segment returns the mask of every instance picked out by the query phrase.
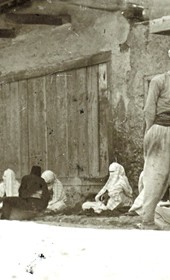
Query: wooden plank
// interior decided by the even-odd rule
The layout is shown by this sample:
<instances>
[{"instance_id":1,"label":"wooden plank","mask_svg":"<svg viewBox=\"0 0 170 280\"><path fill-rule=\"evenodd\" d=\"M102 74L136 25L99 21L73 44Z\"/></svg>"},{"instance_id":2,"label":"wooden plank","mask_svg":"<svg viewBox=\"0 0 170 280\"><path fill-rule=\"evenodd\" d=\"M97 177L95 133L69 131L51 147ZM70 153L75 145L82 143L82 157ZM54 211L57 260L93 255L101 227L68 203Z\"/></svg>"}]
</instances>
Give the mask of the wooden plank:
<instances>
[{"instance_id":1,"label":"wooden plank","mask_svg":"<svg viewBox=\"0 0 170 280\"><path fill-rule=\"evenodd\" d=\"M115 157L115 151L113 148L113 142L114 144L116 140L113 138L116 137L116 136L114 132L113 115L113 110L112 105L114 101L114 95L112 92L112 86L114 81L112 80L113 78L112 72L112 68L111 61L109 62L107 62L107 92L108 102L107 113L108 117L107 121L107 125L108 131L107 129L108 139L108 160L109 164L114 161Z\"/></svg>"},{"instance_id":2,"label":"wooden plank","mask_svg":"<svg viewBox=\"0 0 170 280\"><path fill-rule=\"evenodd\" d=\"M95 54L82 57L78 57L78 58L58 63L59 64L56 63L53 65L43 67L35 69L28 70L28 69L21 71L8 73L8 74L0 76L0 84L13 81L22 80L39 77L47 75L50 75L61 72L68 70L67 71L84 67L92 66L101 63L103 63L111 60L111 52L109 51L105 51L107 52L102 52Z\"/></svg>"},{"instance_id":3,"label":"wooden plank","mask_svg":"<svg viewBox=\"0 0 170 280\"><path fill-rule=\"evenodd\" d=\"M45 78L45 82L46 102L46 126L47 148L48 158L47 169L49 169L55 172L56 172L55 161L56 163L56 158L55 154L56 144L57 133L56 128L57 117L56 108L56 86L55 75L50 75L52 76L46 76Z\"/></svg>"},{"instance_id":4,"label":"wooden plank","mask_svg":"<svg viewBox=\"0 0 170 280\"><path fill-rule=\"evenodd\" d=\"M6 145L5 156L6 167L13 169L19 179L20 177L21 172L20 157L20 120L19 103L18 86L18 82L15 82L8 85L6 85L5 89L6 109L6 135L5 140L7 141Z\"/></svg>"},{"instance_id":5,"label":"wooden plank","mask_svg":"<svg viewBox=\"0 0 170 280\"><path fill-rule=\"evenodd\" d=\"M6 127L6 106L5 91L5 87L6 86L2 85L0 87L0 144L1 142L0 149L0 174L1 178L2 178L3 173L6 168L5 161L5 154L6 146L8 142L7 141L7 135L8 135Z\"/></svg>"},{"instance_id":6,"label":"wooden plank","mask_svg":"<svg viewBox=\"0 0 170 280\"><path fill-rule=\"evenodd\" d=\"M29 153L28 146L29 148L28 133L28 111L27 96L28 92L27 87L27 80L23 81L20 81L18 85L19 100L20 108L20 163L21 169L20 178L30 172L29 167L29 159L28 157Z\"/></svg>"},{"instance_id":7,"label":"wooden plank","mask_svg":"<svg viewBox=\"0 0 170 280\"><path fill-rule=\"evenodd\" d=\"M10 93L9 84L5 84L3 85L2 86L2 103L4 106L3 111L4 109L4 118L2 122L3 130L2 129L3 137L3 150L4 148L3 155L3 159L4 157L3 164L3 168L4 170L10 167L9 166L7 155L7 152L10 148L10 139L8 139L7 132L11 131L9 129L8 112L7 110L8 106L7 99L8 101L10 97ZM10 135L9 136L10 138Z\"/></svg>"},{"instance_id":8,"label":"wooden plank","mask_svg":"<svg viewBox=\"0 0 170 280\"><path fill-rule=\"evenodd\" d=\"M46 77L42 77L43 81L42 79L42 86L43 102L43 109L44 125L44 159L45 165L44 163L44 168L47 169L48 165L48 146L47 129L47 97L48 97L46 93Z\"/></svg>"},{"instance_id":9,"label":"wooden plank","mask_svg":"<svg viewBox=\"0 0 170 280\"><path fill-rule=\"evenodd\" d=\"M98 66L87 67L87 82L88 102L88 147L89 147L88 151L89 165L89 176L91 177L95 177L99 176L99 138L98 117Z\"/></svg>"},{"instance_id":10,"label":"wooden plank","mask_svg":"<svg viewBox=\"0 0 170 280\"><path fill-rule=\"evenodd\" d=\"M46 156L47 152L46 147L47 149L46 142L46 131L45 127L46 127L45 115L46 113L44 109L44 87L45 79L43 78L39 78L35 79L32 79L28 81L28 127L29 149L29 167L30 169L32 165L37 164L41 166L42 170L46 170Z\"/></svg>"},{"instance_id":11,"label":"wooden plank","mask_svg":"<svg viewBox=\"0 0 170 280\"><path fill-rule=\"evenodd\" d=\"M47 128L48 154L48 168L54 170L57 176L67 176L68 172L68 147L67 140L68 142L67 129L67 96L66 77L67 73L62 73L60 74L54 75L46 77L46 83L47 105Z\"/></svg>"},{"instance_id":12,"label":"wooden plank","mask_svg":"<svg viewBox=\"0 0 170 280\"><path fill-rule=\"evenodd\" d=\"M155 34L166 35L170 35L170 16L168 16L164 17L166 16L163 17L158 19L152 20L151 20L149 24L150 28L150 33Z\"/></svg>"},{"instance_id":13,"label":"wooden plank","mask_svg":"<svg viewBox=\"0 0 170 280\"><path fill-rule=\"evenodd\" d=\"M16 32L15 28L0 28L0 38L15 38L16 36Z\"/></svg>"},{"instance_id":14,"label":"wooden plank","mask_svg":"<svg viewBox=\"0 0 170 280\"><path fill-rule=\"evenodd\" d=\"M109 158L108 153L108 137L107 128L108 120L107 109L109 105L108 100L107 81L107 65L106 63L104 64L100 64L99 67L99 129L100 149L100 176L102 176L107 175L109 162L108 163Z\"/></svg>"},{"instance_id":15,"label":"wooden plank","mask_svg":"<svg viewBox=\"0 0 170 280\"><path fill-rule=\"evenodd\" d=\"M57 167L57 174L60 174L60 176L64 176L63 175L67 176L68 174L68 140L69 142L68 135L68 123L67 125L68 119L68 93L69 95L67 88L67 71L66 73L62 72L64 73L58 74L56 76L56 94L57 102L56 106L57 116L57 125L58 123L57 130L57 134L61 137L57 137L56 154L56 158L57 164L56 169Z\"/></svg>"},{"instance_id":16,"label":"wooden plank","mask_svg":"<svg viewBox=\"0 0 170 280\"><path fill-rule=\"evenodd\" d=\"M70 4L83 7L96 9L110 11L115 11L120 10L123 6L124 8L124 2L126 1L120 0L104 0L106 1L100 0L64 0L60 0L60 2L66 2Z\"/></svg>"},{"instance_id":17,"label":"wooden plank","mask_svg":"<svg viewBox=\"0 0 170 280\"><path fill-rule=\"evenodd\" d=\"M76 89L77 82L76 79L76 70L72 70L74 71L68 71L67 74L67 87L68 95L67 93L68 99L68 157L69 171L69 175L70 177L74 177L78 176L78 168L79 170L78 161L78 136L77 132L78 122L78 115L77 111L78 101L78 97Z\"/></svg>"},{"instance_id":18,"label":"wooden plank","mask_svg":"<svg viewBox=\"0 0 170 280\"><path fill-rule=\"evenodd\" d=\"M71 22L71 16L69 15L55 15L37 14L31 14L24 13L26 14L12 13L7 13L6 16L9 20L13 21L18 24L30 24L49 25L55 25L59 26L65 24L63 23L67 23Z\"/></svg>"},{"instance_id":19,"label":"wooden plank","mask_svg":"<svg viewBox=\"0 0 170 280\"><path fill-rule=\"evenodd\" d=\"M81 68L76 71L76 81L77 85L76 86L77 97L78 99L77 103L78 109L77 107L78 117L78 125L77 129L78 139L78 169L79 177L83 177L83 176L87 177L89 172L88 167L88 143L87 138L88 140L87 125L88 116L87 109L87 97L86 76L86 68Z\"/></svg>"}]
</instances>

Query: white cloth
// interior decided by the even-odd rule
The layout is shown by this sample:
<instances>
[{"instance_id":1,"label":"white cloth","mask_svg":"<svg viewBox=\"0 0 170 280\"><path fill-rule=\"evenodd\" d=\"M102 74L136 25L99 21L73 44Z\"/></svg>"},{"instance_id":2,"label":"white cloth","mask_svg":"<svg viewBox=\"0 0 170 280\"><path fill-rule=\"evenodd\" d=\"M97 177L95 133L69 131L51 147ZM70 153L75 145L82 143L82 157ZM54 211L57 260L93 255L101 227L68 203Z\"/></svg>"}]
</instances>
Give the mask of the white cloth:
<instances>
[{"instance_id":1,"label":"white cloth","mask_svg":"<svg viewBox=\"0 0 170 280\"><path fill-rule=\"evenodd\" d=\"M127 176L126 178L124 167L119 164L115 162L113 162L109 167L109 174L110 172L109 178L104 186L99 192L96 196L94 202L87 202L83 203L82 208L83 210L92 208L95 212L99 213L103 210L114 210L115 208L127 206L131 206L132 204L132 189L130 185ZM105 205L101 200L100 202L100 198L107 190L108 192L109 198L107 204Z\"/></svg>"},{"instance_id":2,"label":"white cloth","mask_svg":"<svg viewBox=\"0 0 170 280\"><path fill-rule=\"evenodd\" d=\"M18 196L18 192L20 184L20 183L16 180L14 171L10 169L6 169L8 170L5 170L3 176L3 180L0 184L0 197L7 196Z\"/></svg>"},{"instance_id":3,"label":"white cloth","mask_svg":"<svg viewBox=\"0 0 170 280\"><path fill-rule=\"evenodd\" d=\"M135 212L140 216L142 216L143 212L143 206L144 196L144 192L143 175L143 171L142 171L139 178L138 184L138 188L139 194L134 201L134 202L130 209L129 208L129 212ZM158 208L157 209L159 210L159 203L157 204ZM161 204L164 203L162 204L166 204L161 201L160 202ZM169 211L170 209L166 210L164 211ZM160 211L162 211L162 207L161 209Z\"/></svg>"},{"instance_id":4,"label":"white cloth","mask_svg":"<svg viewBox=\"0 0 170 280\"><path fill-rule=\"evenodd\" d=\"M165 202L160 201L157 205L156 209L155 210L155 223L158 224L161 229L166 230L170 230L170 203L169 201Z\"/></svg>"},{"instance_id":5,"label":"white cloth","mask_svg":"<svg viewBox=\"0 0 170 280\"><path fill-rule=\"evenodd\" d=\"M88 201L84 203L83 202L82 208L83 210L87 210L92 208L94 211L94 212L99 213L100 213L104 210L107 210L107 207L100 201L95 202L97 201L92 202Z\"/></svg>"},{"instance_id":6,"label":"white cloth","mask_svg":"<svg viewBox=\"0 0 170 280\"><path fill-rule=\"evenodd\" d=\"M60 180L58 180L55 174L55 173L50 170L47 170L43 172L41 176L46 182L49 190L50 192L52 189L53 194L51 199L48 204L47 209L49 210L53 210L53 211L57 210L61 210L65 208L66 208L66 196L64 188Z\"/></svg>"},{"instance_id":7,"label":"white cloth","mask_svg":"<svg viewBox=\"0 0 170 280\"><path fill-rule=\"evenodd\" d=\"M8 169L4 171L2 178L3 180L0 184L0 196L1 198L5 196L17 196L19 195L18 191L20 186L20 184L16 179L14 171L10 169ZM2 208L3 204L3 202L0 203L0 208Z\"/></svg>"}]
</instances>

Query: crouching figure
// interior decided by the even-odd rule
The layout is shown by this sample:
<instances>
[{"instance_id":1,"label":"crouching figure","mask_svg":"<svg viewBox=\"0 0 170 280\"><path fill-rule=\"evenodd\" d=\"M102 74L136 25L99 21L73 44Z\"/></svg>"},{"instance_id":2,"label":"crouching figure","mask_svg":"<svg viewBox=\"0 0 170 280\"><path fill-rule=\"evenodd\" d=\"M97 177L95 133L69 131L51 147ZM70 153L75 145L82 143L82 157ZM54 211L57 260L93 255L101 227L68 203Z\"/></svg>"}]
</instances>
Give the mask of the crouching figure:
<instances>
[{"instance_id":1,"label":"crouching figure","mask_svg":"<svg viewBox=\"0 0 170 280\"><path fill-rule=\"evenodd\" d=\"M105 185L104 186L95 197L95 201L93 202L88 201L84 203L83 202L82 208L83 210L90 209L92 208L96 213L100 213L104 210L112 210L124 207L130 207L132 204L132 200L133 198L132 193L133 193L127 177L126 178L124 167L119 164L115 162L113 162L109 167L109 177Z\"/></svg>"},{"instance_id":2,"label":"crouching figure","mask_svg":"<svg viewBox=\"0 0 170 280\"><path fill-rule=\"evenodd\" d=\"M50 197L46 182L45 182L43 178L41 178L41 167L39 166L33 166L29 175L26 175L22 178L20 187L19 188L19 196L17 197L12 196L6 197L3 200L2 213L1 219L20 220L32 218L37 214L45 210L48 204Z\"/></svg>"},{"instance_id":3,"label":"crouching figure","mask_svg":"<svg viewBox=\"0 0 170 280\"><path fill-rule=\"evenodd\" d=\"M60 211L66 208L67 207L66 202L66 196L64 188L60 180L58 179L57 178L55 173L50 170L47 170L43 172L41 176L45 181L47 183L48 189L50 193L50 199L48 203L47 210L48 211Z\"/></svg>"}]
</instances>

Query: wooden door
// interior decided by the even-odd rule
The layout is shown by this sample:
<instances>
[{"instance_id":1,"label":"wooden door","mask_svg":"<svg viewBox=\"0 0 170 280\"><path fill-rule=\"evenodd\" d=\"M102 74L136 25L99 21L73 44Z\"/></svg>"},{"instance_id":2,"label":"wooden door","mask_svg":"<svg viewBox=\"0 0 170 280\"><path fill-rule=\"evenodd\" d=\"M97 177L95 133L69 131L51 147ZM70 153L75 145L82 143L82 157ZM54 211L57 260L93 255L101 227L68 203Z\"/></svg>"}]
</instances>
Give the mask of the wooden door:
<instances>
[{"instance_id":1,"label":"wooden door","mask_svg":"<svg viewBox=\"0 0 170 280\"><path fill-rule=\"evenodd\" d=\"M108 116L107 109L109 104L108 83L108 62L102 62L83 66L64 71L56 71L49 75L43 75L39 77L28 77L22 80L8 82L0 85L0 100L1 108L0 113L1 119L0 124L1 156L0 163L1 173L6 168L11 167L16 173L19 178L28 173L33 164L39 164L43 170L50 169L57 173L58 177L69 178L75 177L86 178L95 178L102 177L108 174L109 157L108 152L108 130L107 132Z\"/></svg>"},{"instance_id":2,"label":"wooden door","mask_svg":"<svg viewBox=\"0 0 170 280\"><path fill-rule=\"evenodd\" d=\"M64 176L71 177L100 177L108 173L108 150L107 127L107 107L108 103L107 88L107 63L86 67L53 75L46 78L46 110L47 114L46 118L47 122L47 137L48 159L48 169L55 169L57 173L60 177Z\"/></svg>"}]
</instances>

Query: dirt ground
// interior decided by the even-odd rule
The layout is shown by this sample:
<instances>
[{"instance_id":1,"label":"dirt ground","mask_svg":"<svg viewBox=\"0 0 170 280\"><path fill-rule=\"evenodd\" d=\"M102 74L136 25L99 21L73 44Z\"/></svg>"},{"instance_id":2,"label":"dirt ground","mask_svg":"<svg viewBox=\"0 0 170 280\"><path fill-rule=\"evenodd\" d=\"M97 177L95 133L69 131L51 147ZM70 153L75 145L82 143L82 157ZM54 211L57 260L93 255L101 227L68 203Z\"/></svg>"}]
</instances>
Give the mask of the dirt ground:
<instances>
[{"instance_id":1,"label":"dirt ground","mask_svg":"<svg viewBox=\"0 0 170 280\"><path fill-rule=\"evenodd\" d=\"M135 225L140 222L141 222L141 217L137 216L139 215L134 216L130 216L126 213L128 209L124 208L124 209L112 211L105 211L101 214L97 214L92 211L81 211L83 210L78 211L78 209L68 209L61 213L47 213L40 215L33 220L36 221L36 222L60 226L71 226L78 227L99 228L122 229L132 229L136 228Z\"/></svg>"}]
</instances>

